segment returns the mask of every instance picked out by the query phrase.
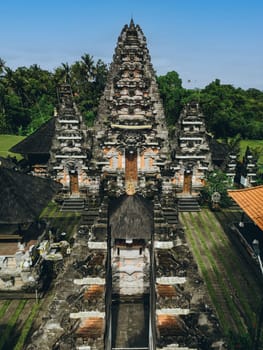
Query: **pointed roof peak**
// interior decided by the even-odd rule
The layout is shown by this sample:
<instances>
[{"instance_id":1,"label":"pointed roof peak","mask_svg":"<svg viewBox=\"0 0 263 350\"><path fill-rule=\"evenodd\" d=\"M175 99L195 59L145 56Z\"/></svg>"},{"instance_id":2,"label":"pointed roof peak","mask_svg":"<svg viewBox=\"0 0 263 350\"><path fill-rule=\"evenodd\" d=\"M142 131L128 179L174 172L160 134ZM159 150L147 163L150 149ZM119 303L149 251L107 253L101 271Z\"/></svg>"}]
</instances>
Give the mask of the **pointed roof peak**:
<instances>
[{"instance_id":1,"label":"pointed roof peak","mask_svg":"<svg viewBox=\"0 0 263 350\"><path fill-rule=\"evenodd\" d=\"M134 28L135 26L134 21L132 16L130 22L129 26L130 28Z\"/></svg>"}]
</instances>

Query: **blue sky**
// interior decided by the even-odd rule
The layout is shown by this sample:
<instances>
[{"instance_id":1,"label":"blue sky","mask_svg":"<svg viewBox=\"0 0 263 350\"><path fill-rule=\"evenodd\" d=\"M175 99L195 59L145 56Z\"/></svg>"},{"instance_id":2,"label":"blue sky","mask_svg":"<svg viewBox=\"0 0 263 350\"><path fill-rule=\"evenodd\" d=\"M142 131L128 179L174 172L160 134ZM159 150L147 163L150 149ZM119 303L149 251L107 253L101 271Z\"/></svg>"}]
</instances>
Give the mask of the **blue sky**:
<instances>
[{"instance_id":1,"label":"blue sky","mask_svg":"<svg viewBox=\"0 0 263 350\"><path fill-rule=\"evenodd\" d=\"M251 87L263 90L263 0L258 0L70 0L1 0L0 39L0 57L5 60L7 66L13 68L37 64L42 68L52 71L62 63L72 63L77 60L85 53L92 55L95 60L100 59L110 64L121 28L133 18L135 23L140 25L146 37L153 65L158 75L163 75L172 70L177 71L183 81L183 86L191 88L202 88L217 78L222 82L246 89Z\"/></svg>"}]
</instances>

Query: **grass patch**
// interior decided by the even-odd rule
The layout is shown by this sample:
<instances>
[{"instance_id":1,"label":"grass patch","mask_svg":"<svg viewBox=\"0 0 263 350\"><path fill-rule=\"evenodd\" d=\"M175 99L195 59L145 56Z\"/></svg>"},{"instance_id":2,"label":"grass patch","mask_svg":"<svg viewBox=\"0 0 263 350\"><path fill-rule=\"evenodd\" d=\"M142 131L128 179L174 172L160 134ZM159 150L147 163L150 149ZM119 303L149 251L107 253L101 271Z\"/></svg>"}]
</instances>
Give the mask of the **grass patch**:
<instances>
[{"instance_id":1,"label":"grass patch","mask_svg":"<svg viewBox=\"0 0 263 350\"><path fill-rule=\"evenodd\" d=\"M35 303L31 311L29 316L26 321L23 327L22 331L14 348L14 350L23 350L24 344L26 340L32 326L32 324L37 313L39 309L41 304L39 303Z\"/></svg>"},{"instance_id":2,"label":"grass patch","mask_svg":"<svg viewBox=\"0 0 263 350\"><path fill-rule=\"evenodd\" d=\"M2 335L0 341L0 350L9 348L8 347L8 344L13 341L12 334L14 328L18 318L24 307L27 301L28 300L21 300L12 316L10 317Z\"/></svg>"},{"instance_id":3,"label":"grass patch","mask_svg":"<svg viewBox=\"0 0 263 350\"><path fill-rule=\"evenodd\" d=\"M188 224L187 220L182 212L181 218L182 217L185 227L187 234L187 236L191 244L191 247L199 268L202 276L204 280L209 294L212 302L216 310L222 328L224 333L226 334L227 333L229 328L226 320L225 315L217 299L216 292L214 288L208 273L207 268L203 261L203 257L201 256L198 248L196 244L196 238L194 238L191 232L191 229Z\"/></svg>"},{"instance_id":4,"label":"grass patch","mask_svg":"<svg viewBox=\"0 0 263 350\"><path fill-rule=\"evenodd\" d=\"M220 273L213 257L209 248L208 247L200 229L198 224L195 219L192 212L189 213L190 216L196 233L198 233L199 240L200 240L205 251L207 257L212 267L213 272L217 279L220 283L222 290L222 294L228 307L232 314L232 316L235 321L235 323L240 332L244 334L245 330L241 321L239 315L233 302L229 294L229 292L225 282L226 281L222 279L221 273Z\"/></svg>"},{"instance_id":5,"label":"grass patch","mask_svg":"<svg viewBox=\"0 0 263 350\"><path fill-rule=\"evenodd\" d=\"M57 203L53 201L52 201L48 203L48 204L43 210L40 215L40 218L52 218L56 217L59 213L59 207Z\"/></svg>"},{"instance_id":6,"label":"grass patch","mask_svg":"<svg viewBox=\"0 0 263 350\"><path fill-rule=\"evenodd\" d=\"M189 213L189 219L182 213L181 215L185 228L186 233L189 240L196 260L201 273L205 281L212 303L213 303L221 325L223 329L223 333L227 336L228 333L231 329L228 327L230 326L226 320L224 312L218 302L215 288L213 284L213 280L214 278L218 281L221 286L222 291L221 294L224 299L228 309L231 314L239 333L245 333L245 328L241 320L238 312L233 301L229 295L229 290L225 283L216 264L203 236L202 230L200 229L198 224L197 219L192 213ZM210 274L208 271L203 259L203 253L206 256L212 269ZM199 239L205 252L202 253L199 249L196 242L197 237ZM194 237L193 232L196 232Z\"/></svg>"},{"instance_id":7,"label":"grass patch","mask_svg":"<svg viewBox=\"0 0 263 350\"><path fill-rule=\"evenodd\" d=\"M10 300L6 300L0 310L0 319L3 317L10 303Z\"/></svg>"},{"instance_id":8,"label":"grass patch","mask_svg":"<svg viewBox=\"0 0 263 350\"><path fill-rule=\"evenodd\" d=\"M200 213L199 217L206 231L209 238L213 245L214 250L217 251L218 257L221 263L224 267L230 279L232 284L236 291L239 299L243 308L244 308L245 312L249 319L248 329L251 328L255 321L255 317L243 294L242 289L240 289L239 283L236 279L235 273L233 269L233 264L231 267L226 261L220 250L218 248L215 240L213 234L211 234L211 228L214 230L216 234L220 237L222 242L224 242L224 248L228 248L227 241L223 235L221 230L217 226L215 223L216 220L206 210L204 214L208 217L208 224L206 224L205 219ZM235 255L228 249L228 256L231 256L231 262L237 266L239 265ZM213 224L212 227L209 229L208 225L209 223Z\"/></svg>"},{"instance_id":9,"label":"grass patch","mask_svg":"<svg viewBox=\"0 0 263 350\"><path fill-rule=\"evenodd\" d=\"M16 144L21 141L25 138L24 136L10 135L2 135L1 133L0 138L0 156L5 158L8 156L14 157L15 156L18 160L23 158L22 157L20 154L9 152L9 149Z\"/></svg>"},{"instance_id":10,"label":"grass patch","mask_svg":"<svg viewBox=\"0 0 263 350\"><path fill-rule=\"evenodd\" d=\"M240 158L241 160L244 155L247 147L248 145L250 149L259 149L260 151L258 162L257 162L259 169L260 172L263 173L263 140L241 140L240 143Z\"/></svg>"},{"instance_id":11,"label":"grass patch","mask_svg":"<svg viewBox=\"0 0 263 350\"><path fill-rule=\"evenodd\" d=\"M52 227L58 232L63 233L61 232L66 232L67 234L66 239L70 239L73 235L76 228L79 222L81 217L81 213L73 211L67 212L62 212L61 209L60 205L56 203L52 200L42 212L40 216L40 218L44 219L48 221L49 221L51 227Z\"/></svg>"}]
</instances>

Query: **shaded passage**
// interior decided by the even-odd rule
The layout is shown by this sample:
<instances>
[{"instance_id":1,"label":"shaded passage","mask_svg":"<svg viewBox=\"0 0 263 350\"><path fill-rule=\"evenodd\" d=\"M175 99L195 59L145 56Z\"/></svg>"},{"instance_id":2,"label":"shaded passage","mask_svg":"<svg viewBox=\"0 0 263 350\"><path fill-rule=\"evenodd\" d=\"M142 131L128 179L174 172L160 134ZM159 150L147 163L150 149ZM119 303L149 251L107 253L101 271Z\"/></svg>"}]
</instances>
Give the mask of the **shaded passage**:
<instances>
[{"instance_id":1,"label":"shaded passage","mask_svg":"<svg viewBox=\"0 0 263 350\"><path fill-rule=\"evenodd\" d=\"M139 348L148 347L149 321L149 296L145 295L143 298L134 300L120 300L116 297L112 302L112 348Z\"/></svg>"}]
</instances>

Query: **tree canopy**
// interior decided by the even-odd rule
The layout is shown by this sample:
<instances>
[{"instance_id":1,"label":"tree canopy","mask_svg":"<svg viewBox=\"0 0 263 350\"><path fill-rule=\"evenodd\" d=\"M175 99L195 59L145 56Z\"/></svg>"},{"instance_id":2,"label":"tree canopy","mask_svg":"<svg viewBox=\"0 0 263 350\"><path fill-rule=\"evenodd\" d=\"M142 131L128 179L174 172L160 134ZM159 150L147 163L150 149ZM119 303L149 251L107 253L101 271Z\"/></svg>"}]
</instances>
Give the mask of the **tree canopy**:
<instances>
[{"instance_id":1,"label":"tree canopy","mask_svg":"<svg viewBox=\"0 0 263 350\"><path fill-rule=\"evenodd\" d=\"M4 61L0 59L0 133L5 134L15 134L28 135L51 117L57 102L57 86L65 81L70 82L78 108L89 124L92 124L95 117L100 96L104 88L107 74L107 66L100 60L94 62L93 57L87 54L83 54L80 61L77 61L71 65L67 63L63 63L52 72L42 69L37 65L33 65L29 67L20 67L14 70L6 66Z\"/></svg>"},{"instance_id":2,"label":"tree canopy","mask_svg":"<svg viewBox=\"0 0 263 350\"><path fill-rule=\"evenodd\" d=\"M66 81L70 83L74 94L75 101L80 111L86 120L87 124L91 126L96 115L100 97L104 89L108 72L107 65L101 60L95 61L91 55L84 53L79 60L70 65L64 62L52 72L42 69L36 64L26 67L19 67L14 70L8 67L4 61L0 58L0 134L16 134L27 135L31 133L53 115L53 110L57 102L56 87L61 83ZM208 131L218 138L229 139L239 134L242 139L263 139L263 92L253 88L246 90L222 83L217 78L203 89L185 89L182 85L182 81L178 73L170 70L167 74L157 77L160 94L163 101L168 128L175 128L176 123L184 104L194 99L199 101L205 116Z\"/></svg>"}]
</instances>

